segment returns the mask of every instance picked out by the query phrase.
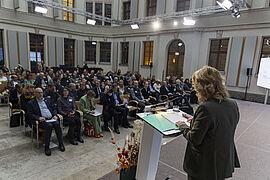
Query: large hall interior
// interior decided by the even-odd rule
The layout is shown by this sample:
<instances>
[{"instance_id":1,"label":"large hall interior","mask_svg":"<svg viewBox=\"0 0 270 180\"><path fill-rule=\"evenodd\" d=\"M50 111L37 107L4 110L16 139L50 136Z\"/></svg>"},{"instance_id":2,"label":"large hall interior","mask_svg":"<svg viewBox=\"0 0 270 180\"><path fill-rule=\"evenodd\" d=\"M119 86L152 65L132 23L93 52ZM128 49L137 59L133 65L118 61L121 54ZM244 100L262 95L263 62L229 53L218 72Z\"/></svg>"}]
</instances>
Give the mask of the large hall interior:
<instances>
[{"instance_id":1,"label":"large hall interior","mask_svg":"<svg viewBox=\"0 0 270 180\"><path fill-rule=\"evenodd\" d=\"M270 180L270 100L269 96L270 80L270 0L0 0L0 180L34 179L85 180L193 180ZM207 167L201 165L209 159L198 160L207 143L214 141L223 145L229 138L234 152L230 152L230 165L226 164L226 159L212 159L215 165ZM228 155L226 147L216 150L217 144L208 144L209 155L213 151L215 157ZM201 119L220 121L209 126L205 134L198 130L204 126ZM225 116L236 121L229 135L226 131L228 123L221 122ZM232 103L235 111L224 112L226 103ZM223 136L212 135L211 127L222 131ZM208 119L199 112L207 109ZM230 173L221 172L225 166L230 168ZM236 158L240 163L240 169L236 164ZM194 163L188 156L199 161ZM220 107L222 114L215 110ZM206 83L215 83L212 87ZM199 143L194 141L203 138ZM218 104L210 105L214 101Z\"/></svg>"}]
</instances>

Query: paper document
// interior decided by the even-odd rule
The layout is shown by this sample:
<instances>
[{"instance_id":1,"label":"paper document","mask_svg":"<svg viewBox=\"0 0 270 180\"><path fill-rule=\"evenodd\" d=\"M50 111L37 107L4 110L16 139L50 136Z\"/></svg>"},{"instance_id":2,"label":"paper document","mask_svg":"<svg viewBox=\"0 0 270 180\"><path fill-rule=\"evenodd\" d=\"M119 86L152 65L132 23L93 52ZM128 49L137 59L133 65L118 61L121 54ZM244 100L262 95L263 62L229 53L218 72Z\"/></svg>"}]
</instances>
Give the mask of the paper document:
<instances>
[{"instance_id":1,"label":"paper document","mask_svg":"<svg viewBox=\"0 0 270 180\"><path fill-rule=\"evenodd\" d=\"M125 98L123 98L123 104L128 104L128 100Z\"/></svg>"},{"instance_id":2,"label":"paper document","mask_svg":"<svg viewBox=\"0 0 270 180\"><path fill-rule=\"evenodd\" d=\"M102 115L102 111L103 107L102 105L96 105L95 113L90 115L94 116L98 116Z\"/></svg>"},{"instance_id":3,"label":"paper document","mask_svg":"<svg viewBox=\"0 0 270 180\"><path fill-rule=\"evenodd\" d=\"M46 120L46 122L56 122L56 120L54 119L49 119L51 120Z\"/></svg>"},{"instance_id":4,"label":"paper document","mask_svg":"<svg viewBox=\"0 0 270 180\"><path fill-rule=\"evenodd\" d=\"M176 124L176 122L181 121L185 122L186 124L186 125L190 126L190 124L185 117L182 116L182 113L167 112L163 112L161 113L160 113L163 117L167 119L173 123Z\"/></svg>"}]
</instances>

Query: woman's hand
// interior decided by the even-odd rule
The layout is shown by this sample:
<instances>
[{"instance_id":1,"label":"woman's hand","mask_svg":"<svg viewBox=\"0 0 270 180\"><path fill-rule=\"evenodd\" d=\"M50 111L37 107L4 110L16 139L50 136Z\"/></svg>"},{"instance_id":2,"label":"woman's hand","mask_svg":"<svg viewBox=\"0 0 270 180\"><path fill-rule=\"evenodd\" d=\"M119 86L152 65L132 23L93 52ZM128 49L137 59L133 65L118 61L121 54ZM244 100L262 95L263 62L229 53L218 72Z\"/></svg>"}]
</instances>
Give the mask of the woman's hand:
<instances>
[{"instance_id":1,"label":"woman's hand","mask_svg":"<svg viewBox=\"0 0 270 180\"><path fill-rule=\"evenodd\" d=\"M192 117L191 117L186 120L190 123L192 119Z\"/></svg>"},{"instance_id":2,"label":"woman's hand","mask_svg":"<svg viewBox=\"0 0 270 180\"><path fill-rule=\"evenodd\" d=\"M176 125L179 127L184 124L186 123L183 121L179 121L175 123L177 124Z\"/></svg>"}]
</instances>

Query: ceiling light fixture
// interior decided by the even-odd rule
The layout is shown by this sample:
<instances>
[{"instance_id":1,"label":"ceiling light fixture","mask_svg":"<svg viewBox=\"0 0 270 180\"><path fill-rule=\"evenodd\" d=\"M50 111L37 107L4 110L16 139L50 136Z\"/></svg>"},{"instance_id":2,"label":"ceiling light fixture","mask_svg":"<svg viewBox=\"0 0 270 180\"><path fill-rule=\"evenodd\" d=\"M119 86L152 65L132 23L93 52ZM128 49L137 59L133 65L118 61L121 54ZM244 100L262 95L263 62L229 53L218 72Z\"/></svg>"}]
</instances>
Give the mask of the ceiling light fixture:
<instances>
[{"instance_id":1,"label":"ceiling light fixture","mask_svg":"<svg viewBox=\"0 0 270 180\"><path fill-rule=\"evenodd\" d=\"M131 27L133 29L139 29L139 25L137 24L132 24Z\"/></svg>"},{"instance_id":2,"label":"ceiling light fixture","mask_svg":"<svg viewBox=\"0 0 270 180\"><path fill-rule=\"evenodd\" d=\"M45 14L49 11L48 10L46 7L38 6L38 4L35 8L35 12Z\"/></svg>"},{"instance_id":3,"label":"ceiling light fixture","mask_svg":"<svg viewBox=\"0 0 270 180\"><path fill-rule=\"evenodd\" d=\"M236 18L240 18L241 14L240 16L240 11L238 6L234 6L236 7L233 7L232 12L232 17Z\"/></svg>"},{"instance_id":4,"label":"ceiling light fixture","mask_svg":"<svg viewBox=\"0 0 270 180\"><path fill-rule=\"evenodd\" d=\"M178 56L181 54L179 52L175 52L175 55Z\"/></svg>"},{"instance_id":5,"label":"ceiling light fixture","mask_svg":"<svg viewBox=\"0 0 270 180\"><path fill-rule=\"evenodd\" d=\"M88 19L87 22L87 24L94 25L96 24L96 21L92 19Z\"/></svg>"},{"instance_id":6,"label":"ceiling light fixture","mask_svg":"<svg viewBox=\"0 0 270 180\"><path fill-rule=\"evenodd\" d=\"M180 42L181 43L178 43L179 48L180 47L184 44Z\"/></svg>"},{"instance_id":7,"label":"ceiling light fixture","mask_svg":"<svg viewBox=\"0 0 270 180\"><path fill-rule=\"evenodd\" d=\"M222 4L220 1L216 1L218 5L222 7L223 9L228 10L233 6L232 2L229 0L223 0Z\"/></svg>"},{"instance_id":8,"label":"ceiling light fixture","mask_svg":"<svg viewBox=\"0 0 270 180\"><path fill-rule=\"evenodd\" d=\"M193 19L191 18L193 17L184 17L184 21L183 24L186 25L195 25L196 21Z\"/></svg>"},{"instance_id":9,"label":"ceiling light fixture","mask_svg":"<svg viewBox=\"0 0 270 180\"><path fill-rule=\"evenodd\" d=\"M92 45L96 45L97 43L98 42L92 41Z\"/></svg>"}]
</instances>

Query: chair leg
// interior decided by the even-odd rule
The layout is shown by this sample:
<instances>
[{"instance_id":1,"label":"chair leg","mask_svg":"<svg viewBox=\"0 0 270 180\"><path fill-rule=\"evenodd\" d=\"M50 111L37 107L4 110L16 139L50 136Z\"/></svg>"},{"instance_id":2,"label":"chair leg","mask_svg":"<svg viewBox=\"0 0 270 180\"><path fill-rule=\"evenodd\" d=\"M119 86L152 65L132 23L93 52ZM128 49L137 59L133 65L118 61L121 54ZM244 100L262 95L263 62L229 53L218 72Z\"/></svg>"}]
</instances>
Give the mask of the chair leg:
<instances>
[{"instance_id":1,"label":"chair leg","mask_svg":"<svg viewBox=\"0 0 270 180\"><path fill-rule=\"evenodd\" d=\"M31 131L31 137L33 143L33 138L34 128L32 124Z\"/></svg>"},{"instance_id":2,"label":"chair leg","mask_svg":"<svg viewBox=\"0 0 270 180\"><path fill-rule=\"evenodd\" d=\"M36 138L37 148L39 148L39 133L38 128L39 130L38 126L38 122L36 128L36 136L37 140Z\"/></svg>"}]
</instances>

